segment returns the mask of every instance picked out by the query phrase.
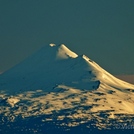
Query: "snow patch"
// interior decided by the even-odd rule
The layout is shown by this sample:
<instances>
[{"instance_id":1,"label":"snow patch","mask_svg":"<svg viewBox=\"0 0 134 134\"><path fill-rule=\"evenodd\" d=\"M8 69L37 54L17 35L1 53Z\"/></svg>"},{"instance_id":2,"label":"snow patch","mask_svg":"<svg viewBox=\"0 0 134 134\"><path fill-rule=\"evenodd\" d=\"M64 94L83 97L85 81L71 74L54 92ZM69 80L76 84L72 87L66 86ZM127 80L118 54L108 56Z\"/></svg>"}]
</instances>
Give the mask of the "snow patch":
<instances>
[{"instance_id":1,"label":"snow patch","mask_svg":"<svg viewBox=\"0 0 134 134\"><path fill-rule=\"evenodd\" d=\"M14 97L10 97L5 101L12 106L13 108L14 106L14 105L20 101L18 98Z\"/></svg>"},{"instance_id":2,"label":"snow patch","mask_svg":"<svg viewBox=\"0 0 134 134\"><path fill-rule=\"evenodd\" d=\"M52 46L50 47L53 47L57 45L52 43L48 45Z\"/></svg>"}]
</instances>

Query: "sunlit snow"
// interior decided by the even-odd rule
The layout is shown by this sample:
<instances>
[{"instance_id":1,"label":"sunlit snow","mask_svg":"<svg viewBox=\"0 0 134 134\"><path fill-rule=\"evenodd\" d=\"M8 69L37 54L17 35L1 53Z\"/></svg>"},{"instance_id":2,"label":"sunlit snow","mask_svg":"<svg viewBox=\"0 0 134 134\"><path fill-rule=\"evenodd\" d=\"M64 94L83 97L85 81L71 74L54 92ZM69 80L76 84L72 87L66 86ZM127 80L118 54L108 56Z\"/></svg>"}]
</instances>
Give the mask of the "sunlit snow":
<instances>
[{"instance_id":1,"label":"sunlit snow","mask_svg":"<svg viewBox=\"0 0 134 134\"><path fill-rule=\"evenodd\" d=\"M103 69L96 63L84 55L78 55L70 50L64 45L59 45L51 44L44 47L40 50L19 64L12 68L6 72L0 75L0 99L1 103L0 105L1 123L4 124L7 120L10 122L14 122L21 117L23 121L26 118L31 118L35 117L42 116L41 121L42 123L49 122L57 122L60 127L74 127L78 126L82 124L86 124L88 129L90 123L97 128L101 129L105 128L106 129L112 127L117 124L110 123L113 121L118 122L132 122L134 115L134 85L128 83L118 79Z\"/></svg>"}]
</instances>

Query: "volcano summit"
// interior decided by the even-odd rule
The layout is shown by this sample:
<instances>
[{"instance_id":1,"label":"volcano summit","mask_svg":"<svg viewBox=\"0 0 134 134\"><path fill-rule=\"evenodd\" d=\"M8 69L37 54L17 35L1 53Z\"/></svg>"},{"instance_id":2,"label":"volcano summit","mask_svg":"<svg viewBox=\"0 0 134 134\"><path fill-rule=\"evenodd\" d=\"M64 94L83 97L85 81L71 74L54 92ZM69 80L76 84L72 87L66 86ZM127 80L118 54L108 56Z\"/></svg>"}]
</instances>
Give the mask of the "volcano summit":
<instances>
[{"instance_id":1,"label":"volcano summit","mask_svg":"<svg viewBox=\"0 0 134 134\"><path fill-rule=\"evenodd\" d=\"M79 132L86 131L86 133L101 130L105 130L110 129L115 131L117 127L118 128L127 123L130 124L134 119L134 109L133 105L134 101L134 85L128 83L118 79L106 71L102 68L96 63L84 55L78 55L70 50L64 45L59 45L51 44L44 47L35 53L19 64L5 72L0 75L0 102L1 100L0 109L0 133L10 133L11 130L14 133L31 133L36 132L41 134L45 132L49 133L58 132L63 133L68 132L72 133L77 131Z\"/></svg>"}]
</instances>

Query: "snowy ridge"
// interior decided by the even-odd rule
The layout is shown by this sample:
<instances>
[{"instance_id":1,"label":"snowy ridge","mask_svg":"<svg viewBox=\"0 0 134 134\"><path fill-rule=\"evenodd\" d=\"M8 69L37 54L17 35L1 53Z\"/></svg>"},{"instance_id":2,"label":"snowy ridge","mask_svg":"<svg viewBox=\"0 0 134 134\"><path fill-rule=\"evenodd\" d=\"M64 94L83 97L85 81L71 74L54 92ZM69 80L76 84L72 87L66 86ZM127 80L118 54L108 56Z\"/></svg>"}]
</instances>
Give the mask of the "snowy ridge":
<instances>
[{"instance_id":1,"label":"snowy ridge","mask_svg":"<svg viewBox=\"0 0 134 134\"><path fill-rule=\"evenodd\" d=\"M62 44L61 46L60 44L60 48L59 46L58 51L56 57L58 59L68 59L69 57L74 58L76 58L78 55L73 52L66 47L66 46Z\"/></svg>"},{"instance_id":2,"label":"snowy ridge","mask_svg":"<svg viewBox=\"0 0 134 134\"><path fill-rule=\"evenodd\" d=\"M1 110L2 124L8 120L14 123L21 116L24 120L28 117L30 118L34 116L35 117L41 116L42 118L41 122L53 121L58 123L60 121L59 127L68 127L70 128L86 124L88 128L92 120L96 121L93 122L94 126L100 129L114 127L117 125L112 123L112 121L121 122L132 122L134 115L134 109L133 105L134 101L134 85L128 83L118 79L106 71L102 68L96 63L84 55L78 55L70 50L64 45L59 45L51 44L44 47L40 50L19 64L12 68L6 72L0 75L0 92ZM55 118L53 118L53 113L55 113ZM70 120L70 122L66 122L66 120ZM124 118L127 116L129 118Z\"/></svg>"}]
</instances>

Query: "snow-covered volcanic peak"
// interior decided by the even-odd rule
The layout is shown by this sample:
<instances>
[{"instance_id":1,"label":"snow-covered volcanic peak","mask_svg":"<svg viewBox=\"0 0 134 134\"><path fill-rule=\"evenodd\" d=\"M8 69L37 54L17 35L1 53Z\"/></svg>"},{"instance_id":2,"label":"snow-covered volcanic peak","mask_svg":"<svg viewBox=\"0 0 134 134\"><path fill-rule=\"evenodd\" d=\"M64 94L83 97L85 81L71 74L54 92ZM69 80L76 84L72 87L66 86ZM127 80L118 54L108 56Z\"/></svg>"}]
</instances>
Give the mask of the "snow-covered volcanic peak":
<instances>
[{"instance_id":1,"label":"snow-covered volcanic peak","mask_svg":"<svg viewBox=\"0 0 134 134\"><path fill-rule=\"evenodd\" d=\"M108 85L112 87L123 89L125 89L129 87L133 88L133 86L129 84L119 80L101 68L101 67L84 55L79 56L70 50L64 45L60 45L56 46L55 44L51 44L49 45L44 47L34 54L16 66L4 73L0 76L1 81L0 82L1 85L0 89L4 89L4 91L9 91L13 93L16 93L24 91L42 89L45 91L50 91L57 85L64 85L80 89L92 90L96 89L100 86L100 82L103 85Z\"/></svg>"},{"instance_id":2,"label":"snow-covered volcanic peak","mask_svg":"<svg viewBox=\"0 0 134 134\"><path fill-rule=\"evenodd\" d=\"M134 85L128 83L120 80L116 78L112 75L103 69L96 63L84 55L78 55L70 50L64 45L59 45L51 44L44 47L34 54L19 64L12 68L6 72L0 75L0 96L1 106L2 124L7 121L3 120L6 118L10 121L16 121L16 119L21 117L24 119L27 117L34 117L42 116L41 122L45 122L52 121L57 122L60 127L64 126L69 127L78 126L82 124L86 124L88 128L90 123L94 120L96 122L92 122L96 127L101 128L106 128L112 126L112 121L121 122L132 122L134 115L134 109L133 105L134 101ZM53 114L56 116L53 119ZM126 120L125 116L129 117ZM71 122L66 122L67 119Z\"/></svg>"}]
</instances>

